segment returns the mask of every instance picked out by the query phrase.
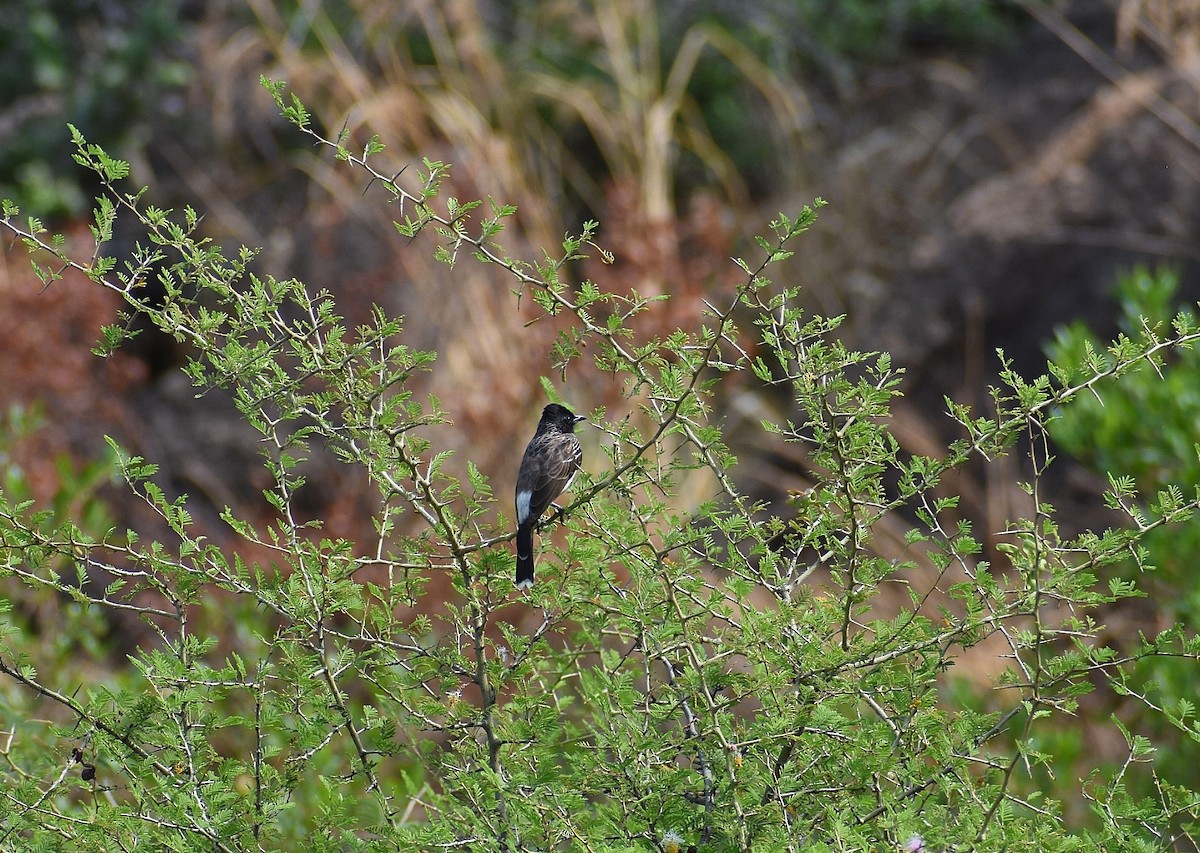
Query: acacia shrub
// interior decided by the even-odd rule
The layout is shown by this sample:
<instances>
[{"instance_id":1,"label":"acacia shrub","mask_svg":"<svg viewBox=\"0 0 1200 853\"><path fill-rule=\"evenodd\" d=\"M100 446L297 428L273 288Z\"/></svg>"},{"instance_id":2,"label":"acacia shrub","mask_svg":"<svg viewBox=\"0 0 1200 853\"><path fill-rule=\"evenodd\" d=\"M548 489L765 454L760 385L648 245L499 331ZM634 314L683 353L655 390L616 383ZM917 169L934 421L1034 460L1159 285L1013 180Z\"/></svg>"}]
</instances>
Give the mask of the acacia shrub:
<instances>
[{"instance_id":1,"label":"acacia shrub","mask_svg":"<svg viewBox=\"0 0 1200 853\"><path fill-rule=\"evenodd\" d=\"M65 654L31 666L42 639L8 616L0 624L0 711L7 722L0 842L34 848L305 849L988 850L1167 849L1191 839L1196 793L1164 782L1143 798L1131 795L1124 770L1080 780L1075 792L1092 807L1094 822L1077 828L1030 781L1054 757L1041 751L1041 733L1076 711L1080 695L1151 657L1174 654L1194 665L1199 644L1173 629L1118 651L1101 641L1097 609L1138 593L1133 581L1099 579L1102 568L1137 550L1148 530L1192 517L1197 501L1169 488L1147 498L1153 522L1137 509L1134 485L1114 480L1108 500L1129 525L1067 537L1042 492L1050 464L1045 425L1058 406L1200 334L1190 319L1121 339L1104 367L1073 377L1057 369L1028 381L1005 367L987 417L947 401L964 435L936 456L903 455L888 422L903 373L886 353L851 352L836 337L840 320L804 312L795 287L778 287L766 277L814 221L820 202L772 222L733 292L709 300L692 326L657 335L633 319L659 309L662 300L606 291L571 274L585 253L600 252L595 223L535 260L510 257L499 243L511 206L445 197L438 161L393 177L375 168L383 145L322 137L280 83L264 81L293 125L389 195L399 236L435 235L440 261L491 265L561 328L550 360L562 387L545 380L548 397L566 396L573 376L595 369L623 388L623 408L587 412L600 431L586 436L587 461L556 528L541 538L538 581L528 598L515 594L508 501L469 460L457 476L445 447L454 428L440 402L415 393L421 372L437 370L436 354L406 347L402 320L376 308L369 323L347 329L330 294L253 272L254 251L224 252L201 235L194 211L163 211L126 185L128 167L75 133L76 156L106 187L95 208L94 251L76 254L8 202L2 225L21 239L48 287L70 268L113 292L193 353L185 370L199 392L223 388L261 439L269 523L223 513L238 545L219 547L194 522L185 497L169 498L155 482L155 465L112 446L122 478L172 532L152 542L120 527L95 531L0 494L3 613L32 591L54 590L87 612L134 611L159 635L117 678L89 681ZM720 392L755 382L789 397L792 416L760 428L804 449L817 476L784 507L757 504L741 493L716 408ZM1032 511L995 531L1010 565L983 562L979 535L939 485L949 470L1019 452ZM378 492L370 542L333 538L303 512L304 461L328 453L368 475ZM998 643L1009 659L987 713L948 701L953 664L984 642ZM909 559L882 557L871 546L877 529L909 518ZM104 253L118 215L143 235L127 258ZM1130 765L1148 761L1154 744L1121 726ZM106 327L97 354L114 353L131 334L127 321ZM677 489L701 474L710 487L701 500L683 500ZM908 607L881 613L884 590L906 589ZM434 577L453 592L434 603L424 591ZM150 302L142 290L152 276L166 297Z\"/></svg>"}]
</instances>

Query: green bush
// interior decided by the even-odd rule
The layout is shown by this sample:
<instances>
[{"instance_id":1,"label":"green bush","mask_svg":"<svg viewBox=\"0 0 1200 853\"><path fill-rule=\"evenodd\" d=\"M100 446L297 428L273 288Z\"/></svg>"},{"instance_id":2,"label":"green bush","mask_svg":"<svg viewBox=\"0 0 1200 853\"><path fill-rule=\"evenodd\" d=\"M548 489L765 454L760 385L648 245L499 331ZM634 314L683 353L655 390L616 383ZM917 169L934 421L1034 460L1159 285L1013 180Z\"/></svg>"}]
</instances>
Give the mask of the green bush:
<instances>
[{"instance_id":1,"label":"green bush","mask_svg":"<svg viewBox=\"0 0 1200 853\"><path fill-rule=\"evenodd\" d=\"M1176 304L1180 277L1173 269L1138 266L1118 279L1121 338L1115 348L1108 348L1081 322L1060 330L1047 349L1052 362L1069 383L1099 375L1086 392L1058 408L1049 426L1051 438L1064 450L1122 488L1132 485L1142 495L1166 491L1182 499L1200 490L1200 457L1196 426L1200 421L1200 353L1195 348L1170 346L1168 342L1177 330L1195 328L1197 320L1194 308ZM1200 549L1200 524L1163 525L1159 512L1141 502L1124 501L1135 525L1144 530L1140 549L1113 570L1122 581L1136 582L1153 597L1154 611L1194 632L1200 625L1200 575L1194 557ZM1194 699L1194 673L1186 661L1158 658L1144 661L1131 672L1130 683L1115 685L1121 691L1153 694L1166 712L1148 721L1163 747L1156 762L1167 777L1180 782L1191 779L1200 756L1190 710ZM1134 340L1155 341L1154 357L1117 378L1120 350Z\"/></svg>"},{"instance_id":2,"label":"green bush","mask_svg":"<svg viewBox=\"0 0 1200 853\"><path fill-rule=\"evenodd\" d=\"M1168 489L1192 495L1200 485L1200 455L1197 451L1196 423L1200 423L1200 353L1190 347L1162 346L1153 358L1119 378L1101 377L1083 394L1057 410L1049 432L1059 446L1100 473L1131 482L1142 494ZM1176 328L1191 328L1197 323L1194 309L1175 305L1179 279L1174 270L1139 267L1120 278L1116 291L1121 307L1121 340L1169 337ZM1163 603L1193 628L1200 626L1200 600L1195 589L1196 570L1193 557L1200 542L1200 525L1184 525L1149 532L1143 541L1148 563L1173 591ZM1085 324L1077 323L1060 330L1048 350L1050 360L1069 380L1112 371L1116 356ZM1140 523L1150 525L1156 519L1147 515Z\"/></svg>"},{"instance_id":3,"label":"green bush","mask_svg":"<svg viewBox=\"0 0 1200 853\"><path fill-rule=\"evenodd\" d=\"M4 763L0 765L0 844L32 849L888 850L1166 850L1194 826L1195 792L1165 784L1143 799L1130 795L1123 772L1090 778L1075 791L1093 807L1094 826L1074 829L1031 781L1054 756L1040 752L1040 733L1074 711L1080 696L1149 657L1175 653L1194 665L1200 644L1172 631L1118 653L1098 640L1091 612L1136 592L1131 585L1099 581L1099 572L1139 546L1141 531L1127 527L1066 538L1043 496L1049 412L1087 389L1005 371L989 418L949 405L965 434L936 458L903 455L888 422L902 373L886 354L850 352L837 340L838 319L805 314L793 289L765 278L814 220L818 204L774 221L737 286L686 327L657 338L635 320L665 304L571 280L576 261L596 243L594 224L533 262L508 256L497 242L513 209L444 197L444 165L427 161L415 193L373 168L378 142L360 155L312 131L305 108L268 82L287 118L398 203L400 234L435 233L444 262L490 264L561 329L552 360L566 383L595 369L625 390L621 410L587 412L604 433L564 508L563 530L542 536L538 583L527 597L515 595L508 500L493 496L490 473L450 457L454 429L436 400L418 398L417 377L438 367L434 354L406 347L401 321L378 309L369 325L346 329L329 294L251 272L252 250L230 257L199 236L194 212L159 210L124 184L128 168L76 134L77 157L106 187L95 208L97 250L82 261L7 203L2 225L21 239L51 287L66 265L115 292L194 353L186 371L199 389L226 388L262 443L270 522L223 514L237 541L221 548L198 531L185 498L169 499L155 482L155 465L115 449L123 478L172 532L154 541L122 528L90 533L69 520L52 525L31 505L0 494L0 571L8 614L34 589L51 588L97 613L136 612L159 636L116 677L90 679L64 658L34 667L35 641L6 617L0 624ZM803 449L816 475L786 506L757 505L742 493L716 408L722 392L754 382L788 394L792 417L760 428ZM991 567L942 479L957 466L1010 453L1022 437L1032 449L1023 460L1034 511L998 530L1012 567ZM378 490L373 541L331 538L297 501L306 458L326 453L367 474ZM953 701L952 666L988 638L1012 655L992 712L975 712ZM143 233L135 251L117 260L102 252L118 214ZM908 517L905 558L885 557L873 547L880 525ZM1117 351L1113 374L1151 359L1156 339L1139 335ZM1165 524L1190 519L1197 501L1166 493L1152 507ZM1145 762L1153 746L1125 728L1130 763ZM107 327L101 354L122 345L129 325ZM699 503L679 494L697 476L712 485ZM1188 344L1200 333L1180 322L1169 345ZM165 296L146 300L142 283L154 275ZM97 567L116 578L102 590L88 582ZM1113 503L1136 497L1122 482Z\"/></svg>"}]
</instances>

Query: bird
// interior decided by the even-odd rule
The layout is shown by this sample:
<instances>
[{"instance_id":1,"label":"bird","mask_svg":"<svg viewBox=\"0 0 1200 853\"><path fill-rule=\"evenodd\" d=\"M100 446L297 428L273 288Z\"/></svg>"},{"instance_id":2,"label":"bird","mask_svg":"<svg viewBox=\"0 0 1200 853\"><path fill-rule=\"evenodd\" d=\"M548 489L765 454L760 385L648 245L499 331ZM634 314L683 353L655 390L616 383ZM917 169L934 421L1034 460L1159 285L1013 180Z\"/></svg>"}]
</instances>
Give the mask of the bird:
<instances>
[{"instance_id":1,"label":"bird","mask_svg":"<svg viewBox=\"0 0 1200 853\"><path fill-rule=\"evenodd\" d=\"M551 403L544 407L536 430L523 455L515 488L515 502L517 523L516 544L516 586L519 591L532 588L534 578L533 531L541 517L554 501L567 487L582 464L582 450L578 437L574 434L575 426L586 418L559 404Z\"/></svg>"}]
</instances>

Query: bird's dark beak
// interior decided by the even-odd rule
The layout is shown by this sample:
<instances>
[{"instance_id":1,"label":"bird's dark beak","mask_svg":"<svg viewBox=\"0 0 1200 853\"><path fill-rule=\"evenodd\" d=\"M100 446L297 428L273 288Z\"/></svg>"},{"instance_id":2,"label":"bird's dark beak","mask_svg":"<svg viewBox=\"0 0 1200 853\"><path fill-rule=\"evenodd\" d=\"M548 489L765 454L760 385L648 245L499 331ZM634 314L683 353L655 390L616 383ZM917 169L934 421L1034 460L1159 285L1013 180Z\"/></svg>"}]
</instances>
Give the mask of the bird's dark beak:
<instances>
[{"instance_id":1,"label":"bird's dark beak","mask_svg":"<svg viewBox=\"0 0 1200 853\"><path fill-rule=\"evenodd\" d=\"M577 423L587 420L586 416L578 415L574 415L574 422Z\"/></svg>"}]
</instances>

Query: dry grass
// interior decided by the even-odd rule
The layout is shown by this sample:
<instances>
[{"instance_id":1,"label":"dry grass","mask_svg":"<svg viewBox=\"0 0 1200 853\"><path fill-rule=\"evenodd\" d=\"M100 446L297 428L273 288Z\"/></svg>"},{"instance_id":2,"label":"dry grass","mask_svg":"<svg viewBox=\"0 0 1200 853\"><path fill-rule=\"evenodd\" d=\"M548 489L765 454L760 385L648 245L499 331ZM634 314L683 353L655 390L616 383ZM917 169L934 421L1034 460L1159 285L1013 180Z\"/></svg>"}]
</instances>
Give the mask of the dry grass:
<instances>
[{"instance_id":1,"label":"dry grass","mask_svg":"<svg viewBox=\"0 0 1200 853\"><path fill-rule=\"evenodd\" d=\"M534 3L512 27L525 27L570 42L588 69L567 78L518 37L500 45L487 23L491 5L471 0L382 4L361 0L351 4L357 24L335 23L321 4L303 4L286 17L276 3L254 0L251 22L213 26L225 35L205 42L203 64L217 69L205 98L221 106L212 126L234 138L248 131L261 138L270 122L245 87L261 73L287 79L329 134L345 128L354 146L376 135L388 144L385 172L408 167L407 180L423 155L453 164L448 193L459 198L491 197L517 205L518 214L501 239L517 257L535 258L539 246L555 247L570 228L570 200L602 215L601 244L618 251L615 265L588 262L569 272L614 293L671 294L672 300L644 315L638 331L644 341L678 327L696 328L705 298L724 291L735 269L728 259L747 192L740 178L703 123L686 90L699 62L723 56L759 94L786 142L798 146L811 123L811 108L800 86L774 72L732 36L704 23L689 28L675 56L660 55L655 7L647 0L600 0L592 4ZM266 233L267 257L292 276L313 247L330 254L332 281L304 276L313 286L330 286L351 318L374 300L406 315L408 342L440 352L440 362L423 389L441 399L457 429L440 437L493 476L498 495L511 488L513 439L530 433L544 399L537 378L551 373L550 350L561 321L543 316L529 298L513 300L513 282L500 271L462 262L452 270L433 261L431 234L407 244L392 231L382 195L364 191L364 178L318 155L301 152L292 163L314 182L304 217L316 228L312 239ZM639 416L628 388L580 363L561 390L568 403L586 411L603 405L612 417ZM694 195L679 212L674 177L680 151L688 151L715 177L710 191ZM351 277L337 269L349 232L357 232L365 269ZM230 206L220 190L194 186L218 214ZM567 126L589 139L583 150L565 140ZM232 215L224 231L237 234L246 217Z\"/></svg>"}]
</instances>

